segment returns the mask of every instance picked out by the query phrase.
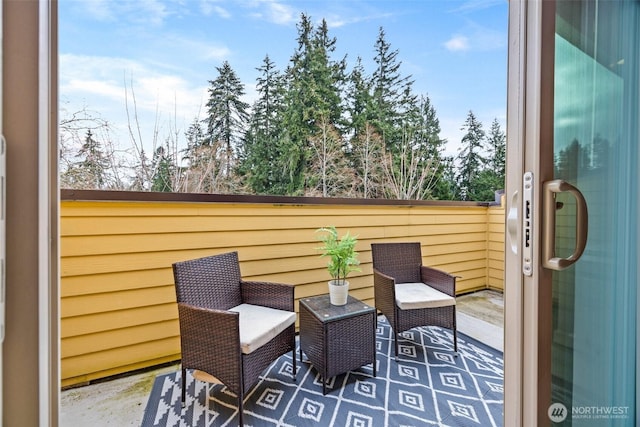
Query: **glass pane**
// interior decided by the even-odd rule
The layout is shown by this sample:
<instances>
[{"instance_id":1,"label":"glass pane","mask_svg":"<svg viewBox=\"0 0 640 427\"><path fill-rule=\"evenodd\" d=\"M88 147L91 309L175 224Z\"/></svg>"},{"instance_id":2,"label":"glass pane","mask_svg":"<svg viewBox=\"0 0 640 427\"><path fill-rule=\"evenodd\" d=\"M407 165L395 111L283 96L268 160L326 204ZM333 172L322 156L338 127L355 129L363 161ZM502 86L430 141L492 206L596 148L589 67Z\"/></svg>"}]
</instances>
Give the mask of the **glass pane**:
<instances>
[{"instance_id":1,"label":"glass pane","mask_svg":"<svg viewBox=\"0 0 640 427\"><path fill-rule=\"evenodd\" d=\"M557 2L554 100L554 151L555 177L575 185L586 196L589 212L588 244L584 254L577 264L562 272L553 272L553 295L552 400L567 406L565 425L635 425L637 272L637 237L638 193L638 108L640 75L638 64L640 20L640 3L636 1L561 1ZM572 197L558 196L556 246L558 256L569 256L575 244L575 204Z\"/></svg>"}]
</instances>

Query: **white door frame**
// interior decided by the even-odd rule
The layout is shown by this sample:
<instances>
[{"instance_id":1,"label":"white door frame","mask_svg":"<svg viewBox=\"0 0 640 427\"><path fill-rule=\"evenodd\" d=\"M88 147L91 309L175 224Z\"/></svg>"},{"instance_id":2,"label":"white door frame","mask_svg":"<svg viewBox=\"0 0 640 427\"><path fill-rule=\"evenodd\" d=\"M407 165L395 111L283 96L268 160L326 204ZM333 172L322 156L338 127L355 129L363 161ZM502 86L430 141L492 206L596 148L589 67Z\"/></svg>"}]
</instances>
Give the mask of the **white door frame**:
<instances>
[{"instance_id":1,"label":"white door frame","mask_svg":"<svg viewBox=\"0 0 640 427\"><path fill-rule=\"evenodd\" d=\"M543 24L552 26L555 21L554 1L529 1L511 0L509 6L509 49L508 72L506 205L507 229L505 244L505 380L504 397L505 425L538 427L550 423L542 403L550 399L550 333L541 333L551 328L551 318L544 302L550 302L550 286L540 286L541 283L550 283L550 271L543 269L540 263L540 224L534 221L541 216L541 182L553 179L553 165L541 162L542 154L553 148L553 31L542 32ZM523 241L524 236L523 195L525 183L523 177L526 171L532 171L530 213L533 220L529 222L530 236L529 242L531 257L527 255ZM527 263L526 275L523 269Z\"/></svg>"},{"instance_id":2,"label":"white door frame","mask_svg":"<svg viewBox=\"0 0 640 427\"><path fill-rule=\"evenodd\" d=\"M38 94L38 163L39 167L38 184L38 192L41 196L38 201L38 220L39 224L38 239L38 265L39 361L39 406L40 426L57 426L59 422L60 359L59 348L60 337L59 292L59 219L58 208L60 204L58 180L58 72L58 51L57 44L58 9L57 0L39 0L39 27L38 31L39 47Z\"/></svg>"}]
</instances>

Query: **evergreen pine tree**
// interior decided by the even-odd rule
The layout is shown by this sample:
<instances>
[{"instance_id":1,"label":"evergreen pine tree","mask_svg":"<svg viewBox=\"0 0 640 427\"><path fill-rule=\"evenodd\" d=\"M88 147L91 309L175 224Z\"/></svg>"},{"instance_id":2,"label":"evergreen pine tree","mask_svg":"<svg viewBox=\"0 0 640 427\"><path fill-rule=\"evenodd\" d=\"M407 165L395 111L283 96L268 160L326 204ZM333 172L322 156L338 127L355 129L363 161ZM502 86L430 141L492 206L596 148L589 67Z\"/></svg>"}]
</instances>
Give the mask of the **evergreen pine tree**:
<instances>
[{"instance_id":1,"label":"evergreen pine tree","mask_svg":"<svg viewBox=\"0 0 640 427\"><path fill-rule=\"evenodd\" d=\"M302 194L304 185L304 177L308 153L307 143L314 130L313 91L314 93L311 67L312 57L312 38L313 26L309 17L305 14L301 14L301 18L297 26L298 33L297 46L290 60L290 64L286 71L286 87L285 102L286 108L283 114L284 131L279 142L279 150L282 156L279 162L283 168L281 172L283 177L286 181L285 194L290 195L297 195Z\"/></svg>"},{"instance_id":2,"label":"evergreen pine tree","mask_svg":"<svg viewBox=\"0 0 640 427\"><path fill-rule=\"evenodd\" d=\"M248 113L249 105L241 99L245 94L244 86L228 62L224 61L221 67L215 67L219 74L215 80L210 81L209 94L209 99L206 105L208 109L208 115L206 119L208 146L219 145L223 148L220 159L224 175L227 179L231 178L232 170L236 164L237 152L241 139L244 134L249 117Z\"/></svg>"},{"instance_id":3,"label":"evergreen pine tree","mask_svg":"<svg viewBox=\"0 0 640 427\"><path fill-rule=\"evenodd\" d=\"M374 49L375 53L374 60L376 67L372 77L373 87L373 99L375 111L376 126L385 143L385 148L398 152L398 144L402 139L402 131L400 121L404 114L411 110L412 106L410 101L415 99L411 94L412 81L410 76L403 77L400 72L401 63L397 57L400 51L391 49L391 45L387 41L384 29L380 27Z\"/></svg>"},{"instance_id":4,"label":"evergreen pine tree","mask_svg":"<svg viewBox=\"0 0 640 427\"><path fill-rule=\"evenodd\" d=\"M450 191L450 184L447 180L445 170L447 165L443 157L443 153L447 141L440 137L441 128L435 109L429 97L425 95L420 97L418 109L419 113L418 125L416 132L416 139L418 146L423 147L425 161L423 163L425 168L427 165L433 169L430 179L426 183L426 187L424 193L426 199L431 199L448 200L452 198L452 194Z\"/></svg>"},{"instance_id":5,"label":"evergreen pine tree","mask_svg":"<svg viewBox=\"0 0 640 427\"><path fill-rule=\"evenodd\" d=\"M281 171L281 154L279 150L279 139L282 133L282 119L284 88L283 78L268 55L264 58L262 66L257 68L260 73L257 79L256 86L258 97L252 108L252 114L249 127L244 139L244 150L241 156L241 171L249 187L254 193L263 194L284 194L286 182Z\"/></svg>"},{"instance_id":6,"label":"evergreen pine tree","mask_svg":"<svg viewBox=\"0 0 640 427\"><path fill-rule=\"evenodd\" d=\"M438 200L455 200L457 191L456 172L455 161L453 156L444 156L441 163L443 167L441 176L440 177L438 191L440 195Z\"/></svg>"},{"instance_id":7,"label":"evergreen pine tree","mask_svg":"<svg viewBox=\"0 0 640 427\"><path fill-rule=\"evenodd\" d=\"M505 162L506 140L505 134L501 129L497 119L494 119L487 137L487 143L488 153L485 166L478 174L472 186L473 189L471 195L472 200L483 201L494 201L495 197L496 191L504 189L505 179Z\"/></svg>"},{"instance_id":8,"label":"evergreen pine tree","mask_svg":"<svg viewBox=\"0 0 640 427\"><path fill-rule=\"evenodd\" d=\"M329 32L326 20L323 19L318 27L314 32L312 43L312 67L315 90L314 106L317 113L316 122L319 118L321 121L328 120L331 125L337 129L341 128L343 124L342 111L343 104L341 96L343 86L345 82L345 77L346 59L344 58L338 61L333 60L331 57L334 53L336 48L336 37L329 37ZM318 128L323 129L325 124L319 124Z\"/></svg>"},{"instance_id":9,"label":"evergreen pine tree","mask_svg":"<svg viewBox=\"0 0 640 427\"><path fill-rule=\"evenodd\" d=\"M504 181L505 173L506 149L506 134L503 132L497 119L494 119L491 125L487 139L488 145L490 150L489 163L490 169L496 172L497 179ZM499 189L503 189L504 183L503 186Z\"/></svg>"},{"instance_id":10,"label":"evergreen pine tree","mask_svg":"<svg viewBox=\"0 0 640 427\"><path fill-rule=\"evenodd\" d=\"M348 132L355 137L365 129L367 122L371 122L375 119L372 92L372 82L371 78L367 76L361 58L357 57L355 66L347 78L346 97L346 111L349 117Z\"/></svg>"},{"instance_id":11,"label":"evergreen pine tree","mask_svg":"<svg viewBox=\"0 0 640 427\"><path fill-rule=\"evenodd\" d=\"M81 160L69 164L61 179L69 188L84 189L105 189L109 188L108 181L108 172L110 165L109 159L106 156L100 143L95 139L91 130L87 130L84 142L75 157Z\"/></svg>"},{"instance_id":12,"label":"evergreen pine tree","mask_svg":"<svg viewBox=\"0 0 640 427\"><path fill-rule=\"evenodd\" d=\"M486 161L482 153L484 147L485 133L480 122L476 118L472 111L469 111L465 123L461 129L466 132L462 138L461 143L460 151L457 159L459 164L457 180L458 193L460 200L476 200L476 190L475 185L480 174L484 168Z\"/></svg>"},{"instance_id":13,"label":"evergreen pine tree","mask_svg":"<svg viewBox=\"0 0 640 427\"><path fill-rule=\"evenodd\" d=\"M153 158L153 174L151 187L151 191L160 192L173 192L174 190L173 186L176 170L176 166L168 151L164 146L160 146L155 150Z\"/></svg>"},{"instance_id":14,"label":"evergreen pine tree","mask_svg":"<svg viewBox=\"0 0 640 427\"><path fill-rule=\"evenodd\" d=\"M309 182L310 176L309 171L314 154L314 148L310 145L322 139L328 125L340 133L341 105L340 88L343 81L344 61L333 61L330 56L335 50L335 39L328 36L327 24L324 20L315 31L309 17L302 13L298 29L298 46L291 59L291 64L287 71L287 89L285 102L286 108L283 115L285 130L280 141L280 152L283 156L284 176L288 177L287 193L293 195L302 193Z\"/></svg>"},{"instance_id":15,"label":"evergreen pine tree","mask_svg":"<svg viewBox=\"0 0 640 427\"><path fill-rule=\"evenodd\" d=\"M223 159L224 155L219 141L213 141L208 137L203 128L200 120L196 117L185 133L187 143L187 147L184 151L184 155L182 160L186 160L188 164L184 173L180 189L180 191L187 192L202 192L206 193L217 192L222 187L224 164Z\"/></svg>"},{"instance_id":16,"label":"evergreen pine tree","mask_svg":"<svg viewBox=\"0 0 640 427\"><path fill-rule=\"evenodd\" d=\"M382 196L381 185L384 180L384 171L382 167L382 161L384 154L384 144L375 124L372 90L372 80L366 74L360 57L358 57L355 65L348 78L347 95L347 111L349 119L349 124L347 132L351 137L348 151L348 155L354 170L354 179L355 195L366 198L374 198Z\"/></svg>"}]
</instances>

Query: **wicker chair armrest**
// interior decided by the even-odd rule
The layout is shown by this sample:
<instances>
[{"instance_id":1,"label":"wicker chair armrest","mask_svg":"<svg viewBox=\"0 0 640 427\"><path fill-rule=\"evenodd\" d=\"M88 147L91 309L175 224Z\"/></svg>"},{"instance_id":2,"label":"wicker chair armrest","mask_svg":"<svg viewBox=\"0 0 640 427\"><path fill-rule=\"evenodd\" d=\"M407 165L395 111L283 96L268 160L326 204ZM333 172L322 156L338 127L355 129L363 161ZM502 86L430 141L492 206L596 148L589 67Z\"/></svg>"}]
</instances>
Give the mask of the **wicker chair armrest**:
<instances>
[{"instance_id":1,"label":"wicker chair armrest","mask_svg":"<svg viewBox=\"0 0 640 427\"><path fill-rule=\"evenodd\" d=\"M377 309L389 318L393 316L395 305L395 280L394 278L383 273L374 268L373 270L374 280L374 289L375 305Z\"/></svg>"},{"instance_id":2,"label":"wicker chair armrest","mask_svg":"<svg viewBox=\"0 0 640 427\"><path fill-rule=\"evenodd\" d=\"M242 299L244 303L259 305L276 309L290 311L294 311L294 294L295 286L288 284L271 282L249 281L241 281L241 285Z\"/></svg>"},{"instance_id":3,"label":"wicker chair armrest","mask_svg":"<svg viewBox=\"0 0 640 427\"><path fill-rule=\"evenodd\" d=\"M453 297L455 297L456 287L456 279L457 277L441 270L426 266L421 266L421 281L436 289Z\"/></svg>"},{"instance_id":4,"label":"wicker chair armrest","mask_svg":"<svg viewBox=\"0 0 640 427\"><path fill-rule=\"evenodd\" d=\"M182 360L183 366L190 369L198 369L213 375L234 391L239 391L240 378L241 350L239 332L239 313L198 307L184 303L178 303Z\"/></svg>"}]
</instances>

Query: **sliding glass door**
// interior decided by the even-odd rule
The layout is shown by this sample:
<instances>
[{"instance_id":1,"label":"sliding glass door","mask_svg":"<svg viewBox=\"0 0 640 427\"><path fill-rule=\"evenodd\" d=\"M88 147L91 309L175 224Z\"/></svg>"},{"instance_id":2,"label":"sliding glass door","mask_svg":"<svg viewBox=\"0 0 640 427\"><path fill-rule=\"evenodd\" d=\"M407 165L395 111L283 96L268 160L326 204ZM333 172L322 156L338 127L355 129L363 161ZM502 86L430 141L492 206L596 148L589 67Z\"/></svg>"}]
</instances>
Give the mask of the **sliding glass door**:
<instances>
[{"instance_id":1,"label":"sliding glass door","mask_svg":"<svg viewBox=\"0 0 640 427\"><path fill-rule=\"evenodd\" d=\"M554 101L554 179L561 179L580 189L588 207L588 243L580 260L574 266L552 273L552 402L555 408L567 407L566 423L576 425L635 425L636 351L638 198L639 108L640 3L636 1L601 1L558 1L556 9ZM555 246L557 256L564 257L571 253L575 240L575 198L557 194Z\"/></svg>"},{"instance_id":2,"label":"sliding glass door","mask_svg":"<svg viewBox=\"0 0 640 427\"><path fill-rule=\"evenodd\" d=\"M521 332L521 344L510 338L518 357L513 363L522 381L517 402L524 425L631 426L636 423L638 266L638 229L640 86L640 2L636 0L556 0L520 7L527 34L538 42L523 41L521 70L527 70L523 88L517 89L524 99L516 102L523 104L522 126L536 128L534 133L527 129L519 146L522 178L511 177L512 210L520 234L512 232L510 238L518 248L510 254L520 263L520 271L506 280L523 288L517 291L522 308L521 330L510 332L514 338Z\"/></svg>"}]
</instances>

